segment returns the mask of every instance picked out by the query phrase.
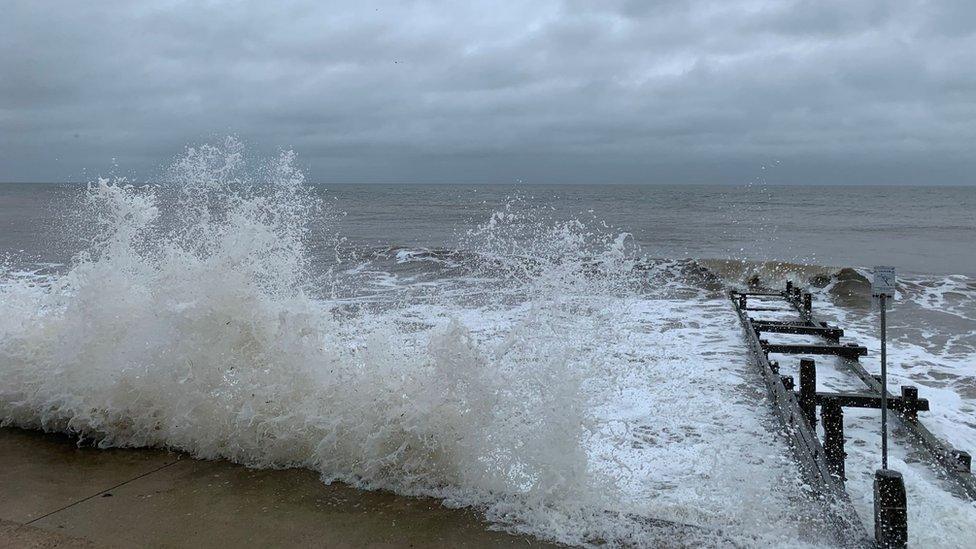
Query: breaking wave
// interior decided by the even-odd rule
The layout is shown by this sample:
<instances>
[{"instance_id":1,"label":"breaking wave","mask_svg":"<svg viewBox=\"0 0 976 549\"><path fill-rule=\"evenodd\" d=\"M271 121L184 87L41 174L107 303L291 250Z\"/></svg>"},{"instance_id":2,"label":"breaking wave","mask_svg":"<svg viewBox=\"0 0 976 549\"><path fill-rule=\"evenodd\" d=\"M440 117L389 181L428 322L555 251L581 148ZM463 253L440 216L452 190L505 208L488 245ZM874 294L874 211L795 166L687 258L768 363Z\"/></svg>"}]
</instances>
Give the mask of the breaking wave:
<instances>
[{"instance_id":1,"label":"breaking wave","mask_svg":"<svg viewBox=\"0 0 976 549\"><path fill-rule=\"evenodd\" d=\"M189 149L164 174L165 183L138 186L121 179L101 179L87 187L69 227L89 244L63 269L0 271L0 424L70 433L103 447L166 447L204 458L224 458L255 467L305 467L319 472L324 481L440 498L448 505L474 507L500 527L570 544L617 545L803 545L801 531L816 531L811 507L794 497L800 482L773 424L765 424L757 379L751 378L737 320L721 294L726 285L780 286L787 280L814 284L828 299L864 299L864 270L735 261L647 259L629 236L593 220L559 219L514 197L473 228L457 235L457 248L355 247L341 236L338 212L306 183L291 152L254 164L241 144L233 140ZM969 278L951 277L941 285L921 279L903 286L914 303L959 313L959 322L972 322L974 286ZM971 341L961 338L945 344L966 358Z\"/></svg>"},{"instance_id":2,"label":"breaking wave","mask_svg":"<svg viewBox=\"0 0 976 549\"><path fill-rule=\"evenodd\" d=\"M222 145L191 148L166 173L167 184L135 186L123 180L100 180L89 186L80 209L91 233L89 248L76 256L67 272L42 284L28 276L8 279L0 288L0 423L72 433L106 447L158 446L181 450L202 458L225 458L256 467L306 467L319 471L326 481L338 480L367 488L438 497L453 505L479 507L496 523L573 543L621 539L620 522L604 511L621 510L614 477L595 467L590 444L602 427L592 411L602 404L614 382L593 358L612 341L613 296L626 296L626 282L612 273L628 273L625 236L598 235L576 222L549 227L534 246L516 245L505 234L521 221L514 212L501 213L467 237L505 266L502 283L522 295L521 315L508 318L502 335L488 344L475 337L462 314L435 310L424 330L409 329L402 321L412 312L345 314L335 303L316 295L323 281L309 272L309 238L312 225L329 228L330 208L312 196L290 152L253 168L239 143L230 139ZM551 337L559 329L573 330L565 340ZM316 240L337 241L336 235L316 234ZM595 267L609 276L585 276Z\"/></svg>"}]
</instances>

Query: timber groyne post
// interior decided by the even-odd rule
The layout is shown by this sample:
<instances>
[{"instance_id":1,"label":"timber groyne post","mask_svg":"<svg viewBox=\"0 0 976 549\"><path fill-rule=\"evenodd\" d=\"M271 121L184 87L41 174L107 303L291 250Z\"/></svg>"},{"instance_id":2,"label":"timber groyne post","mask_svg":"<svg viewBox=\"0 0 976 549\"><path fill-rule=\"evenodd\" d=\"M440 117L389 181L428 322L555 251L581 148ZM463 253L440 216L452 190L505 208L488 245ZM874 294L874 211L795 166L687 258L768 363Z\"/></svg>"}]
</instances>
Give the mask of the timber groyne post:
<instances>
[{"instance_id":1,"label":"timber groyne post","mask_svg":"<svg viewBox=\"0 0 976 549\"><path fill-rule=\"evenodd\" d=\"M874 540L868 538L844 488L846 478L844 418L843 407L891 409L897 412L891 416L903 429L902 438L928 453L936 464L942 466L947 479L955 481L972 500L976 501L976 479L971 471L972 459L969 453L955 448L933 435L918 418L918 412L929 410L929 401L919 397L918 387L903 385L899 396L883 393L881 383L859 363L859 358L868 354L865 347L851 343L841 344L844 330L816 319L813 314L813 297L789 280L783 291L730 291L729 295L743 325L757 366L762 375L802 473L816 494L826 499L825 511L839 545L898 549L906 547L908 538L907 495L902 474L889 468L875 471L874 488ZM868 387L866 392L817 392L817 364L809 355L833 355ZM748 312L784 312L764 305L779 298L793 308L800 320L753 319ZM795 392L794 377L781 372L779 361L770 359L770 354L799 355L799 390ZM772 342L764 337L767 333L822 337L827 344L786 343ZM824 434L822 443L818 440L816 425L818 405Z\"/></svg>"}]
</instances>

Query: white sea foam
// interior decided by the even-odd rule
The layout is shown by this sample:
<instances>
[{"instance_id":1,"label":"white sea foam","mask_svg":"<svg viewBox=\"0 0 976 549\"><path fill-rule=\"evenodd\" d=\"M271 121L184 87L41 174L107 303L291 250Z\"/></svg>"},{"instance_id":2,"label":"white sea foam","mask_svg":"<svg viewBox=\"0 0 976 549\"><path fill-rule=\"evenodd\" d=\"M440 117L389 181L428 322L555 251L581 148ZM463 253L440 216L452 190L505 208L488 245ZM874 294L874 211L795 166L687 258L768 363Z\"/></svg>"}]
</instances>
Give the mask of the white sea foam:
<instances>
[{"instance_id":1,"label":"white sea foam","mask_svg":"<svg viewBox=\"0 0 976 549\"><path fill-rule=\"evenodd\" d=\"M177 186L138 188L102 179L88 190L86 207L95 227L92 248L78 256L69 273L45 287L17 278L2 288L0 416L3 423L79 433L106 446L168 446L203 457L224 457L255 466L306 466L321 471L324 477L402 493L435 495L456 504L484 506L495 519L531 524L535 514L578 518L586 513L598 515L614 492L612 479L589 468L584 442L596 428L581 384L588 371L573 356L586 336L554 353L513 333L502 350L480 344L457 319L444 319L422 337L401 333L391 318L365 316L338 320L328 305L307 297L305 240L308 217L321 210L306 193L288 153L261 169L261 181L248 176L239 145L232 141L221 147L192 148L168 173ZM540 302L521 330L531 330L562 314L562 305Z\"/></svg>"},{"instance_id":2,"label":"white sea foam","mask_svg":"<svg viewBox=\"0 0 976 549\"><path fill-rule=\"evenodd\" d=\"M943 279L919 275L904 276L894 308L889 315L889 382L892 392L897 393L900 385L912 384L919 386L919 396L930 401L931 410L919 415L925 425L957 447L972 452L976 447L976 425L971 418L976 405L973 388L976 327L968 316L972 310L974 293L966 277L947 277ZM891 440L890 466L904 475L908 495L909 545L921 547L971 547L976 545L976 505L941 475L938 467L920 458L905 438L896 431ZM865 345L870 353L860 360L869 371L879 374L878 312L871 307L865 270L859 269L861 280L853 292L850 288L840 291L841 281L835 278L816 293L814 305L816 316L845 328L845 340ZM880 413L875 410L845 409L847 488L861 517L869 530L873 530L873 473L880 465ZM864 391L864 384L836 359L816 356L818 367L818 389L826 391ZM784 374L797 375L797 357L776 356ZM771 342L818 342L816 337L770 334ZM796 314L762 313L768 318L796 319Z\"/></svg>"},{"instance_id":3,"label":"white sea foam","mask_svg":"<svg viewBox=\"0 0 976 549\"><path fill-rule=\"evenodd\" d=\"M92 243L64 275L40 283L36 277L7 275L0 294L0 422L77 433L104 446L165 446L206 458L226 458L257 467L302 466L362 487L439 497L450 505L478 507L496 525L568 543L802 545L804 529L817 532L810 503L801 498L798 477L749 366L736 318L721 295L675 282L676 262L639 268L631 239L595 223L553 219L515 199L460 239L477 260L426 250L395 250L390 255L402 266L427 260L464 271L452 280L435 282L414 273L404 276L358 262L335 275L309 272L309 241L338 241L334 232L310 235L312 223L329 216L329 208L313 199L288 153L256 169L249 169L241 145L233 141L189 150L167 174L168 185L137 187L103 179L89 189L83 211L92 226ZM328 290L340 280L362 284L357 296L332 299ZM644 517L696 525L677 529L648 524Z\"/></svg>"}]
</instances>

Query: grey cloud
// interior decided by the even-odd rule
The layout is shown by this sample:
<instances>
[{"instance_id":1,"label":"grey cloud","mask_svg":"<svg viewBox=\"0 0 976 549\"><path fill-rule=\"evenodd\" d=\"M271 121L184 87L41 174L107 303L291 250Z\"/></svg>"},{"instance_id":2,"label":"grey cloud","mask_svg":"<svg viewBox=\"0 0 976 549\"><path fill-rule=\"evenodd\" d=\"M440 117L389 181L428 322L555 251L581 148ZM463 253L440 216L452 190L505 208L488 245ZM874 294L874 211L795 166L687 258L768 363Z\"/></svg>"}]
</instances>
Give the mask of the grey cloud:
<instances>
[{"instance_id":1,"label":"grey cloud","mask_svg":"<svg viewBox=\"0 0 976 549\"><path fill-rule=\"evenodd\" d=\"M872 0L851 1L837 0L799 0L791 2L783 2L768 10L761 10L745 27L746 29L796 35L820 35L828 37L841 37L863 32L870 32L883 29L893 11L899 10L898 5L907 3L898 1Z\"/></svg>"},{"instance_id":2,"label":"grey cloud","mask_svg":"<svg viewBox=\"0 0 976 549\"><path fill-rule=\"evenodd\" d=\"M9 2L0 29L0 180L77 180L111 169L111 161L146 179L186 144L235 133L261 151L295 148L314 181L495 182L743 182L754 177L762 164L781 160L776 177L783 183L973 183L976 126L976 76L969 67L976 52L975 9L967 2L899 0L769 2L744 0L561 2L553 0L511 5L494 2L247 2L243 3Z\"/></svg>"}]
</instances>

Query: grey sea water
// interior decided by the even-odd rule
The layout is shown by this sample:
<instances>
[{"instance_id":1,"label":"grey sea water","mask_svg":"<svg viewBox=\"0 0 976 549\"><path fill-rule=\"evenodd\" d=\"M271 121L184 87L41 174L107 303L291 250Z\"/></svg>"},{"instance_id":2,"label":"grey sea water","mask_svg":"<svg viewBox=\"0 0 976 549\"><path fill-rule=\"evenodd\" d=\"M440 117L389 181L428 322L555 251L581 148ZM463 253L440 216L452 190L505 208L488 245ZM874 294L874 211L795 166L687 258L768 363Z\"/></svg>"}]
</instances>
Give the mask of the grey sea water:
<instances>
[{"instance_id":1,"label":"grey sea water","mask_svg":"<svg viewBox=\"0 0 976 549\"><path fill-rule=\"evenodd\" d=\"M976 450L976 189L966 187L588 186L382 186L308 185L286 168L281 192L243 190L190 173L173 191L128 189L115 185L0 184L0 406L0 423L81 433L110 446L164 446L260 466L304 466L355 485L437 497L481 510L496 525L568 543L656 544L673 538L625 519L633 515L699 526L693 545L820 546L809 503L796 498L798 479L748 360L742 332L722 290L730 286L800 284L814 292L817 313L844 325L850 338L872 349L865 366L876 371L877 317L868 293L869 266L894 264L902 275L891 320L892 384L913 383L933 405L926 424L960 448ZM939 477L908 454L895 452L893 458L909 477L912 544L967 547L976 542L976 506L944 494ZM848 470L856 506L870 526L870 481L876 444L871 413L851 414ZM825 389L856 390L842 375L824 375Z\"/></svg>"},{"instance_id":2,"label":"grey sea water","mask_svg":"<svg viewBox=\"0 0 976 549\"><path fill-rule=\"evenodd\" d=\"M730 259L776 261L838 267L889 264L914 274L976 276L976 187L825 186L697 186L635 185L541 186L519 185L319 185L313 188L344 213L339 228L348 245L416 247L451 249L457 246L457 237L515 198L529 206L553 210L554 217L588 217L630 233L646 254L657 258ZM87 244L63 229L64 208L71 208L71 196L81 191L84 185L27 184L0 184L0 250L23 261L65 263L73 252Z\"/></svg>"}]
</instances>

